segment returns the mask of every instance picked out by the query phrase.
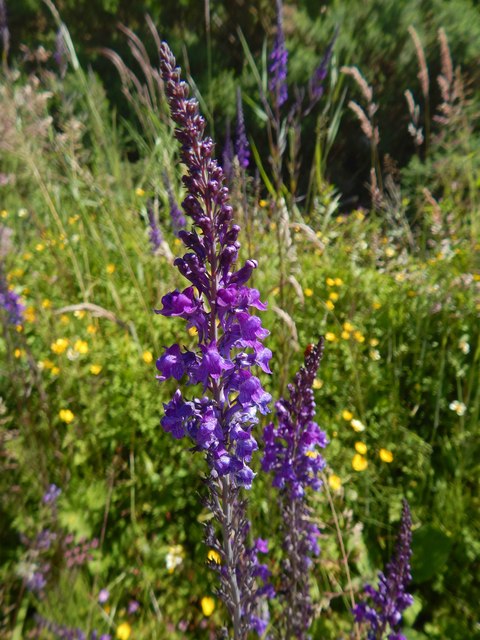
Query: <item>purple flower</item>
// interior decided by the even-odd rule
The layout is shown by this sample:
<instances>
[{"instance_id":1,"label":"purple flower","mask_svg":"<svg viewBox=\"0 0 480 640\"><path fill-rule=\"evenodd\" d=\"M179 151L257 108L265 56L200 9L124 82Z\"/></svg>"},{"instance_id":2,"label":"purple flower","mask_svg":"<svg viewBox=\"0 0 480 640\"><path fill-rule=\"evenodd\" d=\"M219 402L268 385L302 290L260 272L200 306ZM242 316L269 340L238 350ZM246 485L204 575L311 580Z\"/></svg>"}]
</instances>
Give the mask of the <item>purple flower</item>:
<instances>
[{"instance_id":1,"label":"purple flower","mask_svg":"<svg viewBox=\"0 0 480 640\"><path fill-rule=\"evenodd\" d=\"M283 523L283 546L285 554L283 565L283 579L285 586L283 598L286 609L286 637L306 638L313 614L310 594L308 572L313 557L319 554L318 538L320 530L311 522L310 511L306 502L306 492L308 488L318 490L321 486L319 475L326 464L318 449L327 445L326 435L315 422L315 402L312 387L323 352L323 338L317 345L309 345L305 353L305 364L297 373L293 383L288 386L289 398L276 402L277 426L271 423L264 430L265 447L262 462L262 470L273 473L273 485L280 490L280 505Z\"/></svg>"},{"instance_id":2,"label":"purple flower","mask_svg":"<svg viewBox=\"0 0 480 640\"><path fill-rule=\"evenodd\" d=\"M277 107L280 108L286 101L288 97L287 78L288 52L285 45L285 40L283 28L283 20L282 16L283 8L281 0L276 0L277 22L277 29L274 44L269 58L270 62L269 69L269 88L274 97Z\"/></svg>"},{"instance_id":3,"label":"purple flower","mask_svg":"<svg viewBox=\"0 0 480 640\"><path fill-rule=\"evenodd\" d=\"M50 484L49 487L45 493L42 498L42 502L45 504L51 504L51 505L55 504L57 500L61 493L61 489L54 484Z\"/></svg>"},{"instance_id":4,"label":"purple flower","mask_svg":"<svg viewBox=\"0 0 480 640\"><path fill-rule=\"evenodd\" d=\"M163 239L162 233L158 226L153 205L151 201L147 205L147 211L149 226L149 237L152 253L156 253L161 246Z\"/></svg>"},{"instance_id":5,"label":"purple flower","mask_svg":"<svg viewBox=\"0 0 480 640\"><path fill-rule=\"evenodd\" d=\"M135 600L130 600L128 604L127 611L128 614L131 615L137 612L140 607L140 604Z\"/></svg>"},{"instance_id":6,"label":"purple flower","mask_svg":"<svg viewBox=\"0 0 480 640\"><path fill-rule=\"evenodd\" d=\"M25 306L21 303L19 295L12 289L10 289L4 276L0 265L0 309L2 309L5 314L7 323L13 325L21 325L24 320L24 316Z\"/></svg>"},{"instance_id":7,"label":"purple flower","mask_svg":"<svg viewBox=\"0 0 480 640\"><path fill-rule=\"evenodd\" d=\"M175 134L181 145L181 158L187 169L183 182L188 193L181 206L193 224L191 230L181 230L178 235L186 247L186 253L173 264L192 285L180 293L177 289L162 298L163 307L156 313L183 318L188 326L197 328L197 345L191 349L175 344L167 348L157 361L161 381L170 378L186 380L187 385L202 385L201 396L186 400L178 388L170 402L165 403L161 426L176 438L188 437L194 444L194 449L205 453L210 472L207 482L209 493L207 504L220 531L221 543L212 522L207 527L207 544L222 555L222 565L217 567L220 583L219 592L231 616L235 638L247 638L261 593L255 578L261 578L256 564L246 545L248 526L245 514L245 502L239 498L240 487L250 488L254 475L250 466L252 454L258 447L251 430L258 420L257 413L266 413L271 398L251 371L255 365L267 372L271 352L261 344L268 334L257 317L251 314L251 308L263 309L258 292L245 286L257 262L248 259L243 267L237 268L239 227L234 222L223 171L213 156L214 144L210 138L204 137L205 121L199 112L197 100L188 98L188 87L180 78L180 71L167 44L162 42L160 49L161 73L172 117L176 124Z\"/></svg>"},{"instance_id":8,"label":"purple flower","mask_svg":"<svg viewBox=\"0 0 480 640\"><path fill-rule=\"evenodd\" d=\"M402 621L402 612L413 603L413 598L406 590L411 578L410 569L411 547L411 516L408 502L404 500L399 532L394 553L384 572L379 572L379 582L377 590L370 585L366 585L365 590L368 602L362 602L356 605L353 610L356 621L365 623L368 628L368 640L379 640L385 637L384 633L390 632L387 640L403 640L404 636L400 632L399 627Z\"/></svg>"},{"instance_id":9,"label":"purple flower","mask_svg":"<svg viewBox=\"0 0 480 640\"><path fill-rule=\"evenodd\" d=\"M249 164L250 153L248 140L247 138L242 103L241 90L237 87L237 123L235 147L235 151L239 164L242 169L247 169Z\"/></svg>"},{"instance_id":10,"label":"purple flower","mask_svg":"<svg viewBox=\"0 0 480 640\"><path fill-rule=\"evenodd\" d=\"M172 187L167 177L166 181L167 183L167 190L169 203L170 213L170 217L174 234L178 237L181 230L185 228L186 224L186 219L182 211L179 207L175 198Z\"/></svg>"},{"instance_id":11,"label":"purple flower","mask_svg":"<svg viewBox=\"0 0 480 640\"><path fill-rule=\"evenodd\" d=\"M328 70L333 52L333 48L338 35L338 27L337 27L332 38L325 51L321 62L315 70L309 81L309 93L312 107L321 98L324 92L324 86L323 84L327 76Z\"/></svg>"},{"instance_id":12,"label":"purple flower","mask_svg":"<svg viewBox=\"0 0 480 640\"><path fill-rule=\"evenodd\" d=\"M98 597L98 603L103 604L107 602L110 596L110 592L105 588L100 590Z\"/></svg>"}]
</instances>

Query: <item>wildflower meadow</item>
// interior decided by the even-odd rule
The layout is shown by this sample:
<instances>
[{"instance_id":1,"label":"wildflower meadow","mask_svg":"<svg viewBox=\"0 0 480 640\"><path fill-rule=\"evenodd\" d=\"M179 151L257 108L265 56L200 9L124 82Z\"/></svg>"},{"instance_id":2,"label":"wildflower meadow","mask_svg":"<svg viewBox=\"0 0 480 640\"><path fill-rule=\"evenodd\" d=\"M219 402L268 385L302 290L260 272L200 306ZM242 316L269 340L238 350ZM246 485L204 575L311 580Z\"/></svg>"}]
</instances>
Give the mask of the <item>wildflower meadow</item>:
<instances>
[{"instance_id":1,"label":"wildflower meadow","mask_svg":"<svg viewBox=\"0 0 480 640\"><path fill-rule=\"evenodd\" d=\"M480 637L480 70L480 8L476 0L327 0L213 0L145 1L0 0L0 640L216 640L474 640Z\"/></svg>"}]
</instances>

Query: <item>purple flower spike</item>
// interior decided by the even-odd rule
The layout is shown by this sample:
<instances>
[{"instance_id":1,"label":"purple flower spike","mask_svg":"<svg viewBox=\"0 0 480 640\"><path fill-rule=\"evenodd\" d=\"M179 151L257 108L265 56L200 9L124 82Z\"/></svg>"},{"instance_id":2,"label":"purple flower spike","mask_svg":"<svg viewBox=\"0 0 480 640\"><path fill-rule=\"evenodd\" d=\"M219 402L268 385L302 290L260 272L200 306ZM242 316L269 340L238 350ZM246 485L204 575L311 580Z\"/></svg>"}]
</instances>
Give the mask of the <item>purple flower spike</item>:
<instances>
[{"instance_id":1,"label":"purple flower spike","mask_svg":"<svg viewBox=\"0 0 480 640\"><path fill-rule=\"evenodd\" d=\"M0 308L5 314L7 323L11 325L23 325L25 306L20 302L20 297L14 290L10 289L4 276L4 275L0 264Z\"/></svg>"},{"instance_id":2,"label":"purple flower spike","mask_svg":"<svg viewBox=\"0 0 480 640\"><path fill-rule=\"evenodd\" d=\"M151 202L147 206L147 211L149 226L149 238L151 246L152 253L156 253L162 244L163 238L161 230L159 229L155 214L154 209Z\"/></svg>"},{"instance_id":3,"label":"purple flower spike","mask_svg":"<svg viewBox=\"0 0 480 640\"><path fill-rule=\"evenodd\" d=\"M277 30L273 48L270 56L269 77L270 75L269 88L274 97L278 109L287 101L288 95L287 80L288 52L285 45L285 40L283 26L283 17L282 19L283 8L281 0L276 0L277 16Z\"/></svg>"},{"instance_id":4,"label":"purple flower spike","mask_svg":"<svg viewBox=\"0 0 480 640\"><path fill-rule=\"evenodd\" d=\"M333 48L338 35L338 27L337 27L332 38L325 51L323 58L310 79L309 84L309 93L312 106L321 98L324 92L324 82L327 76L328 70L333 52Z\"/></svg>"},{"instance_id":5,"label":"purple flower spike","mask_svg":"<svg viewBox=\"0 0 480 640\"><path fill-rule=\"evenodd\" d=\"M240 87L237 90L237 127L236 134L235 151L240 167L245 170L248 168L250 155L249 145L246 132Z\"/></svg>"},{"instance_id":6,"label":"purple flower spike","mask_svg":"<svg viewBox=\"0 0 480 640\"><path fill-rule=\"evenodd\" d=\"M98 596L98 602L101 604L105 604L108 600L110 596L110 592L107 589L103 588L105 589L101 589Z\"/></svg>"},{"instance_id":7,"label":"purple flower spike","mask_svg":"<svg viewBox=\"0 0 480 640\"><path fill-rule=\"evenodd\" d=\"M248 288L246 284L257 264L251 259L238 269L236 264L240 246L238 239L240 228L234 222L223 170L214 158L214 142L204 135L205 121L199 112L198 101L188 98L189 88L182 80L175 59L167 44L162 42L160 49L161 73L172 118L176 125L175 134L181 145L181 158L187 169L183 181L188 195L181 205L192 223L191 231L183 230L178 234L187 252L173 263L191 285L181 292L176 290L163 296L161 314L185 319L188 328L196 329L196 345L188 349L178 344L170 345L157 360L160 381L172 378L190 385L201 385L201 397L186 399L178 388L171 401L165 404L161 426L177 440L187 436L194 444L194 451L204 451L210 472L207 482L209 493L206 503L215 518L206 527L207 544L222 557L222 565L211 565L219 574L219 592L231 616L235 639L244 640L255 625L259 600L266 593L256 583L267 575L264 571L259 573L254 554L246 546L246 537L249 526L245 514L245 501L240 499L240 487L250 488L255 474L250 466L253 452L259 448L251 430L258 421L257 413L267 413L271 398L252 371L256 365L268 373L271 352L261 344L268 334L258 317L251 314L251 309L265 309L257 290ZM219 537L213 523L222 531Z\"/></svg>"},{"instance_id":8,"label":"purple flower spike","mask_svg":"<svg viewBox=\"0 0 480 640\"><path fill-rule=\"evenodd\" d=\"M315 422L315 402L312 387L323 352L323 337L317 345L309 345L305 353L305 364L297 373L293 383L288 386L289 398L276 402L277 426L272 423L265 428L264 435L265 448L262 463L262 470L273 473L273 485L280 490L280 506L284 523L283 534L283 545L285 556L283 567L286 628L286 637L306 639L313 615L313 610L310 595L308 572L313 557L319 553L318 540L319 530L310 520L310 511L306 502L306 491L309 487L315 491L321 488L319 476L326 463L317 449L327 445L326 435Z\"/></svg>"},{"instance_id":9,"label":"purple flower spike","mask_svg":"<svg viewBox=\"0 0 480 640\"><path fill-rule=\"evenodd\" d=\"M394 553L384 572L379 572L379 581L378 588L374 589L371 585L366 585L365 593L370 603L362 602L356 605L353 611L356 622L366 623L368 630L368 640L375 640L386 637L390 640L403 640L404 636L400 632L403 611L413 603L413 598L406 590L411 578L410 569L411 547L411 516L408 502L404 500L399 532Z\"/></svg>"},{"instance_id":10,"label":"purple flower spike","mask_svg":"<svg viewBox=\"0 0 480 640\"><path fill-rule=\"evenodd\" d=\"M46 504L54 505L61 493L61 489L54 484L50 484L48 489L43 496L42 501L45 505Z\"/></svg>"},{"instance_id":11,"label":"purple flower spike","mask_svg":"<svg viewBox=\"0 0 480 640\"><path fill-rule=\"evenodd\" d=\"M185 228L186 224L186 220L184 215L181 209L180 209L174 196L172 187L170 183L167 183L167 187L171 221L174 234L178 237L181 230Z\"/></svg>"}]
</instances>

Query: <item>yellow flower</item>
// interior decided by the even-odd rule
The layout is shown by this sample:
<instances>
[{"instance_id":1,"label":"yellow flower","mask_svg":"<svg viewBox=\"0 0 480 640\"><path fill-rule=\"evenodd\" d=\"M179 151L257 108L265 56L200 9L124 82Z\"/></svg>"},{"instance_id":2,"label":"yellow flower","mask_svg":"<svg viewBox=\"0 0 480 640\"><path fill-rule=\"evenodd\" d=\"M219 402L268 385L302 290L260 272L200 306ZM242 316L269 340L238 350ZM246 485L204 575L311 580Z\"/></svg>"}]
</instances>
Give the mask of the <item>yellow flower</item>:
<instances>
[{"instance_id":1,"label":"yellow flower","mask_svg":"<svg viewBox=\"0 0 480 640\"><path fill-rule=\"evenodd\" d=\"M73 421L75 416L74 416L73 412L69 409L63 409L59 411L59 416L61 420L67 424L69 424Z\"/></svg>"},{"instance_id":2,"label":"yellow flower","mask_svg":"<svg viewBox=\"0 0 480 640\"><path fill-rule=\"evenodd\" d=\"M42 302L42 307L45 309L51 308L52 306L52 302L48 299L44 299Z\"/></svg>"},{"instance_id":3,"label":"yellow flower","mask_svg":"<svg viewBox=\"0 0 480 640\"><path fill-rule=\"evenodd\" d=\"M14 355L16 359L20 358L25 355L25 351L22 349L16 348L14 351Z\"/></svg>"},{"instance_id":4,"label":"yellow flower","mask_svg":"<svg viewBox=\"0 0 480 640\"><path fill-rule=\"evenodd\" d=\"M81 354L84 354L88 353L89 349L88 344L87 342L79 339L78 341L77 339L74 345L74 350Z\"/></svg>"},{"instance_id":5,"label":"yellow flower","mask_svg":"<svg viewBox=\"0 0 480 640\"><path fill-rule=\"evenodd\" d=\"M334 302L338 301L339 297L339 294L336 292L331 292L329 295L329 299L333 301Z\"/></svg>"},{"instance_id":6,"label":"yellow flower","mask_svg":"<svg viewBox=\"0 0 480 640\"><path fill-rule=\"evenodd\" d=\"M323 381L317 378L315 378L312 385L313 389L321 389L323 386Z\"/></svg>"},{"instance_id":7,"label":"yellow flower","mask_svg":"<svg viewBox=\"0 0 480 640\"><path fill-rule=\"evenodd\" d=\"M386 463L390 463L392 462L394 457L392 452L386 449L382 448L381 448L379 452L379 456L382 461Z\"/></svg>"},{"instance_id":8,"label":"yellow flower","mask_svg":"<svg viewBox=\"0 0 480 640\"><path fill-rule=\"evenodd\" d=\"M102 366L98 364L92 364L90 367L90 373L93 375L97 375L101 372L102 368Z\"/></svg>"},{"instance_id":9,"label":"yellow flower","mask_svg":"<svg viewBox=\"0 0 480 640\"><path fill-rule=\"evenodd\" d=\"M203 597L200 602L202 610L204 616L207 617L211 616L215 608L215 602L213 598L209 597Z\"/></svg>"},{"instance_id":10,"label":"yellow flower","mask_svg":"<svg viewBox=\"0 0 480 640\"><path fill-rule=\"evenodd\" d=\"M90 324L90 325L87 326L87 332L90 334L94 334L98 331L97 330L96 326Z\"/></svg>"},{"instance_id":11,"label":"yellow flower","mask_svg":"<svg viewBox=\"0 0 480 640\"><path fill-rule=\"evenodd\" d=\"M60 317L60 322L65 325L69 323L70 321L70 319L68 315L64 314L63 313Z\"/></svg>"},{"instance_id":12,"label":"yellow flower","mask_svg":"<svg viewBox=\"0 0 480 640\"><path fill-rule=\"evenodd\" d=\"M54 376L57 376L59 374L60 370L58 366L53 366L51 370L51 374Z\"/></svg>"},{"instance_id":13,"label":"yellow flower","mask_svg":"<svg viewBox=\"0 0 480 640\"><path fill-rule=\"evenodd\" d=\"M355 212L355 216L359 221L363 221L365 217L365 215L362 211L358 210Z\"/></svg>"},{"instance_id":14,"label":"yellow flower","mask_svg":"<svg viewBox=\"0 0 480 640\"><path fill-rule=\"evenodd\" d=\"M358 454L355 454L352 460L352 468L356 471L362 471L364 470L368 467L368 463L367 459L363 456L357 453Z\"/></svg>"},{"instance_id":15,"label":"yellow flower","mask_svg":"<svg viewBox=\"0 0 480 640\"><path fill-rule=\"evenodd\" d=\"M361 332L357 330L358 331L354 331L353 335L356 341L360 343L361 343L365 342L365 338Z\"/></svg>"},{"instance_id":16,"label":"yellow flower","mask_svg":"<svg viewBox=\"0 0 480 640\"><path fill-rule=\"evenodd\" d=\"M145 195L145 191L142 188L138 187L137 187L135 191L135 194L140 197L143 197Z\"/></svg>"},{"instance_id":17,"label":"yellow flower","mask_svg":"<svg viewBox=\"0 0 480 640\"><path fill-rule=\"evenodd\" d=\"M395 249L392 247L387 247L385 250L385 254L388 258L392 258L395 254Z\"/></svg>"},{"instance_id":18,"label":"yellow flower","mask_svg":"<svg viewBox=\"0 0 480 640\"><path fill-rule=\"evenodd\" d=\"M150 364L153 360L153 354L149 351L147 350L143 352L142 356L143 360L146 364Z\"/></svg>"},{"instance_id":19,"label":"yellow flower","mask_svg":"<svg viewBox=\"0 0 480 640\"><path fill-rule=\"evenodd\" d=\"M221 557L219 553L213 549L209 549L207 556L208 560L209 560L216 563L217 564L221 564Z\"/></svg>"},{"instance_id":20,"label":"yellow flower","mask_svg":"<svg viewBox=\"0 0 480 640\"><path fill-rule=\"evenodd\" d=\"M378 346L379 342L379 340L375 338L371 338L369 342L370 346L374 347Z\"/></svg>"},{"instance_id":21,"label":"yellow flower","mask_svg":"<svg viewBox=\"0 0 480 640\"><path fill-rule=\"evenodd\" d=\"M343 280L341 278L337 277L334 280L335 286L342 286L343 284Z\"/></svg>"},{"instance_id":22,"label":"yellow flower","mask_svg":"<svg viewBox=\"0 0 480 640\"><path fill-rule=\"evenodd\" d=\"M74 225L78 220L79 219L79 215L77 214L78 215L71 216L68 218L68 222L70 225Z\"/></svg>"},{"instance_id":23,"label":"yellow flower","mask_svg":"<svg viewBox=\"0 0 480 640\"><path fill-rule=\"evenodd\" d=\"M353 419L353 415L350 411L346 410L343 410L342 414L342 418L347 421L351 421Z\"/></svg>"},{"instance_id":24,"label":"yellow flower","mask_svg":"<svg viewBox=\"0 0 480 640\"><path fill-rule=\"evenodd\" d=\"M85 317L86 313L86 311L84 310L78 310L78 309L74 311L74 316L79 319L83 319Z\"/></svg>"},{"instance_id":25,"label":"yellow flower","mask_svg":"<svg viewBox=\"0 0 480 640\"><path fill-rule=\"evenodd\" d=\"M365 431L365 427L361 421L357 419L352 419L351 421L351 425L355 432L361 432Z\"/></svg>"},{"instance_id":26,"label":"yellow flower","mask_svg":"<svg viewBox=\"0 0 480 640\"><path fill-rule=\"evenodd\" d=\"M373 309L376 310L380 309L381 307L381 303L377 302L379 301L374 301L372 305Z\"/></svg>"},{"instance_id":27,"label":"yellow flower","mask_svg":"<svg viewBox=\"0 0 480 640\"><path fill-rule=\"evenodd\" d=\"M106 265L106 270L108 274L112 274L115 272L116 268L114 264L110 263Z\"/></svg>"},{"instance_id":28,"label":"yellow flower","mask_svg":"<svg viewBox=\"0 0 480 640\"><path fill-rule=\"evenodd\" d=\"M326 332L325 337L326 340L332 342L333 342L337 341L337 337L335 333L331 332Z\"/></svg>"},{"instance_id":29,"label":"yellow flower","mask_svg":"<svg viewBox=\"0 0 480 640\"><path fill-rule=\"evenodd\" d=\"M307 297L312 297L314 292L313 291L311 288L305 288L304 291L304 295Z\"/></svg>"},{"instance_id":30,"label":"yellow flower","mask_svg":"<svg viewBox=\"0 0 480 640\"><path fill-rule=\"evenodd\" d=\"M268 201L264 199L260 199L259 202L259 206L262 208L264 208L268 206Z\"/></svg>"},{"instance_id":31,"label":"yellow flower","mask_svg":"<svg viewBox=\"0 0 480 640\"><path fill-rule=\"evenodd\" d=\"M22 257L24 261L29 261L33 256L31 252L25 252Z\"/></svg>"},{"instance_id":32,"label":"yellow flower","mask_svg":"<svg viewBox=\"0 0 480 640\"><path fill-rule=\"evenodd\" d=\"M0 217L5 218L3 219L7 218L8 214L7 210L2 210L0 213Z\"/></svg>"},{"instance_id":33,"label":"yellow flower","mask_svg":"<svg viewBox=\"0 0 480 640\"><path fill-rule=\"evenodd\" d=\"M359 441L355 443L354 447L357 453L364 455L367 453L367 447L365 443Z\"/></svg>"},{"instance_id":34,"label":"yellow flower","mask_svg":"<svg viewBox=\"0 0 480 640\"><path fill-rule=\"evenodd\" d=\"M43 251L45 249L45 245L42 243L37 243L35 247L36 251L39 252Z\"/></svg>"},{"instance_id":35,"label":"yellow flower","mask_svg":"<svg viewBox=\"0 0 480 640\"><path fill-rule=\"evenodd\" d=\"M306 451L305 455L310 458L313 459L315 459L319 457L319 453L318 452L309 450L310 451Z\"/></svg>"},{"instance_id":36,"label":"yellow flower","mask_svg":"<svg viewBox=\"0 0 480 640\"><path fill-rule=\"evenodd\" d=\"M403 282L405 279L405 274L403 273L397 273L395 276L395 281L401 283L399 282Z\"/></svg>"},{"instance_id":37,"label":"yellow flower","mask_svg":"<svg viewBox=\"0 0 480 640\"><path fill-rule=\"evenodd\" d=\"M335 286L335 279L327 276L326 281L327 286L331 287Z\"/></svg>"},{"instance_id":38,"label":"yellow flower","mask_svg":"<svg viewBox=\"0 0 480 640\"><path fill-rule=\"evenodd\" d=\"M330 488L334 491L339 491L342 485L342 481L340 477L337 475L333 474L329 476L328 481Z\"/></svg>"},{"instance_id":39,"label":"yellow flower","mask_svg":"<svg viewBox=\"0 0 480 640\"><path fill-rule=\"evenodd\" d=\"M335 307L334 303L330 300L327 300L325 304L328 310L333 311Z\"/></svg>"},{"instance_id":40,"label":"yellow flower","mask_svg":"<svg viewBox=\"0 0 480 640\"><path fill-rule=\"evenodd\" d=\"M194 336L198 335L198 331L196 327L194 326L193 326L188 329L188 331L189 335L193 337Z\"/></svg>"},{"instance_id":41,"label":"yellow flower","mask_svg":"<svg viewBox=\"0 0 480 640\"><path fill-rule=\"evenodd\" d=\"M118 640L128 640L131 634L131 627L129 623L127 622L122 622L117 628L116 632L116 636Z\"/></svg>"},{"instance_id":42,"label":"yellow flower","mask_svg":"<svg viewBox=\"0 0 480 640\"><path fill-rule=\"evenodd\" d=\"M54 367L54 363L50 360L48 359L47 359L40 361L38 364L38 366L40 370L47 369L51 369Z\"/></svg>"},{"instance_id":43,"label":"yellow flower","mask_svg":"<svg viewBox=\"0 0 480 640\"><path fill-rule=\"evenodd\" d=\"M348 332L350 332L354 330L354 328L353 324L348 321L345 321L347 322L343 323L343 329Z\"/></svg>"},{"instance_id":44,"label":"yellow flower","mask_svg":"<svg viewBox=\"0 0 480 640\"><path fill-rule=\"evenodd\" d=\"M23 330L23 326L21 325L17 325L16 327L16 331L19 333L21 333Z\"/></svg>"},{"instance_id":45,"label":"yellow flower","mask_svg":"<svg viewBox=\"0 0 480 640\"><path fill-rule=\"evenodd\" d=\"M348 331L344 330L341 333L341 337L346 340L349 340L350 338L350 333Z\"/></svg>"},{"instance_id":46,"label":"yellow flower","mask_svg":"<svg viewBox=\"0 0 480 640\"><path fill-rule=\"evenodd\" d=\"M29 306L25 311L24 313L24 317L26 321L27 322L31 322L31 323L35 322L36 318L36 316L35 311L33 307Z\"/></svg>"},{"instance_id":47,"label":"yellow flower","mask_svg":"<svg viewBox=\"0 0 480 640\"><path fill-rule=\"evenodd\" d=\"M64 338L58 338L55 342L51 344L51 349L54 353L58 354L62 354L67 348L69 344L69 340Z\"/></svg>"}]
</instances>

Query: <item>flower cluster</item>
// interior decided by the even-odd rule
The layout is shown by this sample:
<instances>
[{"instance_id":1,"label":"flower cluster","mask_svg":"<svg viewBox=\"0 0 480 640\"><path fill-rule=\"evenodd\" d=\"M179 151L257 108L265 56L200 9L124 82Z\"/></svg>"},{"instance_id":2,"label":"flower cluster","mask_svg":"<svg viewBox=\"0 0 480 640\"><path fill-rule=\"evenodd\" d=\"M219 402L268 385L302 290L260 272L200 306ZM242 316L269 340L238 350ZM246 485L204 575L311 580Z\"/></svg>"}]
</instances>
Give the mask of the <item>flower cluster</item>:
<instances>
[{"instance_id":1,"label":"flower cluster","mask_svg":"<svg viewBox=\"0 0 480 640\"><path fill-rule=\"evenodd\" d=\"M272 423L265 428L264 434L265 448L262 464L263 470L273 473L273 485L280 490L280 507L282 512L284 561L283 566L283 599L285 603L286 637L305 639L312 620L313 610L311 602L308 573L313 557L319 553L318 541L319 529L311 520L311 515L306 500L306 488L318 490L321 485L319 475L326 463L317 449L326 447L327 441L326 435L315 422L315 402L312 388L323 352L323 339L316 345L312 344L307 347L304 365L296 374L293 384L288 385L289 397L276 402L277 427Z\"/></svg>"},{"instance_id":2,"label":"flower cluster","mask_svg":"<svg viewBox=\"0 0 480 640\"><path fill-rule=\"evenodd\" d=\"M12 289L10 289L0 269L0 307L5 313L7 323L13 325L19 325L23 324L25 307L20 301L20 296Z\"/></svg>"},{"instance_id":3,"label":"flower cluster","mask_svg":"<svg viewBox=\"0 0 480 640\"><path fill-rule=\"evenodd\" d=\"M254 475L249 465L252 454L258 447L251 430L257 419L256 412L267 413L271 396L264 391L258 378L251 373L252 367L258 366L268 374L271 352L261 344L269 332L262 328L260 319L250 313L250 308L265 309L257 290L245 286L257 262L249 259L242 268L234 270L239 248L239 228L233 222L222 170L213 157L213 140L204 137L205 121L199 113L197 100L188 99L188 86L182 82L172 54L166 44L161 43L161 69L172 116L178 127L175 133L182 146L181 154L188 171L183 180L188 192L182 206L193 222L193 229L179 231L179 236L189 251L174 262L178 269L193 284L182 291L175 290L162 298L163 308L156 312L166 316L183 318L198 334L197 350L190 350L177 344L168 347L157 361L160 382L170 377L178 381L185 377L189 385L202 385L203 397L186 400L179 389L165 406L165 414L161 421L162 427L176 438L188 436L194 441L197 450L205 451L214 477L232 474L237 485L250 487Z\"/></svg>"},{"instance_id":4,"label":"flower cluster","mask_svg":"<svg viewBox=\"0 0 480 640\"><path fill-rule=\"evenodd\" d=\"M43 637L43 632L47 631L53 634L57 638L63 640L111 640L111 635L107 634L101 634L95 630L88 634L78 628L71 628L61 624L48 620L37 614L35 615L36 629L40 635L34 637Z\"/></svg>"},{"instance_id":5,"label":"flower cluster","mask_svg":"<svg viewBox=\"0 0 480 640\"><path fill-rule=\"evenodd\" d=\"M413 598L406 590L411 578L410 569L411 547L411 516L408 504L404 499L400 527L395 552L384 572L379 572L379 584L377 589L368 584L365 588L365 593L372 603L363 602L356 605L354 609L354 615L357 622L362 622L368 624L368 640L380 640L384 638L384 634L389 631L388 640L405 640L405 636L399 632L403 611L413 603Z\"/></svg>"},{"instance_id":6,"label":"flower cluster","mask_svg":"<svg viewBox=\"0 0 480 640\"><path fill-rule=\"evenodd\" d=\"M283 9L281 0L277 0L276 4L277 8L277 30L273 48L270 54L269 77L269 88L275 99L277 108L280 108L287 100L288 96L287 79L288 51L286 49L282 15Z\"/></svg>"},{"instance_id":7,"label":"flower cluster","mask_svg":"<svg viewBox=\"0 0 480 640\"><path fill-rule=\"evenodd\" d=\"M308 87L309 91L310 100L314 103L318 102L324 93L324 82L327 76L328 70L333 52L333 48L338 35L338 27L333 36L324 53L324 55L320 63L314 71L309 81Z\"/></svg>"}]
</instances>

